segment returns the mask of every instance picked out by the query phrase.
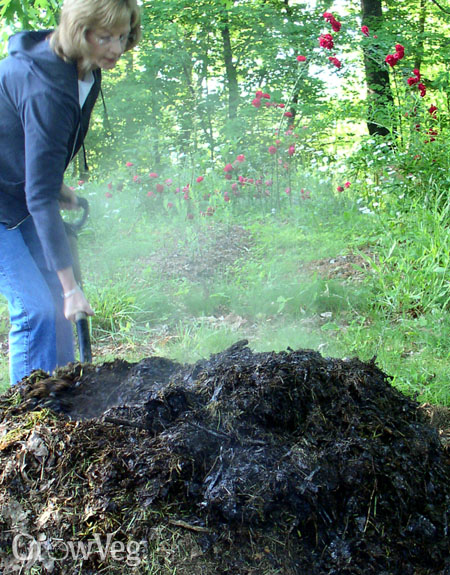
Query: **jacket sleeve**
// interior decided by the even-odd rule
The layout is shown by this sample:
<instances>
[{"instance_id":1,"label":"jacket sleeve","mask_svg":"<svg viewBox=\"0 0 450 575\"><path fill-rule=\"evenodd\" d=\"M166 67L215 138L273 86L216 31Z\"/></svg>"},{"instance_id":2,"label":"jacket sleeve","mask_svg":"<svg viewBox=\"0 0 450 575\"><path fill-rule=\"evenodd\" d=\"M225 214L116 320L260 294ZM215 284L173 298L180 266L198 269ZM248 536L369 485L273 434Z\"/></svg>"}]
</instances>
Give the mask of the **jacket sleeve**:
<instances>
[{"instance_id":1,"label":"jacket sleeve","mask_svg":"<svg viewBox=\"0 0 450 575\"><path fill-rule=\"evenodd\" d=\"M63 221L59 209L58 199L64 175L71 137L76 130L79 120L79 111L75 100L72 101L56 90L54 93L36 94L29 95L23 105L22 117L25 139L25 192L28 209L33 219L41 243L48 268L58 270L72 266L72 259Z\"/></svg>"}]
</instances>

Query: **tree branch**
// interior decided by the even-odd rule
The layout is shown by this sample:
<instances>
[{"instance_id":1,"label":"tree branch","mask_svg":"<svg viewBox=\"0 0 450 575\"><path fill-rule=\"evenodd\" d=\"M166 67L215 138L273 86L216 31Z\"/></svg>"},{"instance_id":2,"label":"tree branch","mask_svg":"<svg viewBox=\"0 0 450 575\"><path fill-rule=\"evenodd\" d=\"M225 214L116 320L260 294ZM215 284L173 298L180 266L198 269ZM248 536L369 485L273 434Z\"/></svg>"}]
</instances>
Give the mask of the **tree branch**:
<instances>
[{"instance_id":1,"label":"tree branch","mask_svg":"<svg viewBox=\"0 0 450 575\"><path fill-rule=\"evenodd\" d=\"M443 8L437 1L438 0L431 0L440 10L447 14L450 14L450 11Z\"/></svg>"}]
</instances>

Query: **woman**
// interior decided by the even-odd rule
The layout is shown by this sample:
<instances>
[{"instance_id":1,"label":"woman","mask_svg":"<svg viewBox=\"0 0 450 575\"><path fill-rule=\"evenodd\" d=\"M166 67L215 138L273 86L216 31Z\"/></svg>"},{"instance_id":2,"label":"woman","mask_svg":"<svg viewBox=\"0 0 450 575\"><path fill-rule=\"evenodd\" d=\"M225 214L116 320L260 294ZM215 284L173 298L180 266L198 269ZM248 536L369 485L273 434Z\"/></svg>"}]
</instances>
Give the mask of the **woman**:
<instances>
[{"instance_id":1,"label":"woman","mask_svg":"<svg viewBox=\"0 0 450 575\"><path fill-rule=\"evenodd\" d=\"M135 0L65 0L61 13L60 23L55 31L22 32L10 37L9 56L0 63L0 291L8 300L11 326L10 333L10 378L13 385L36 369L50 372L74 359L72 322L79 311L93 316L92 309L74 278L71 254L59 207L77 208L74 193L63 182L64 171L82 144L88 128L91 113L100 90L101 70L113 69L122 54L136 45L140 37L140 14Z\"/></svg>"}]
</instances>

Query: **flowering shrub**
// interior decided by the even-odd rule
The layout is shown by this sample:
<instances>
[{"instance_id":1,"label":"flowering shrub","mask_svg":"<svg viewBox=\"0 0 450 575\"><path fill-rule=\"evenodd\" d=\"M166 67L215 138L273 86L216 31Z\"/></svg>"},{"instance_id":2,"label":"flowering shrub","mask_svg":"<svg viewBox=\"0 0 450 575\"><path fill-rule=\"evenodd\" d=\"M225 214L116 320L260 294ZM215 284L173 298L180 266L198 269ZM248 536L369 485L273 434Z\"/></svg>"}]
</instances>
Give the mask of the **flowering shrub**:
<instances>
[{"instance_id":1,"label":"flowering shrub","mask_svg":"<svg viewBox=\"0 0 450 575\"><path fill-rule=\"evenodd\" d=\"M259 203L271 209L292 201L303 201L307 195L301 191L300 170L319 154L316 142L321 136L313 136L315 125L309 116L301 117L305 112L304 102L297 98L302 77L314 66L321 65L337 75L346 75L345 57L329 51L339 51L339 44L346 25L330 12L324 12L316 21L321 28L315 35L321 50L311 45L299 45L286 52L286 58L290 58L290 70L296 75L291 94L281 88L271 90L269 76L259 88L252 90L243 106L251 127L246 146L221 142L214 150L215 158L213 166L196 160L195 167L182 176L169 166L153 165L144 170L134 155L125 165L129 170L130 176L126 185L145 199L149 212L162 205L172 211L197 219L199 214L217 215L221 208L231 210L240 204L255 205ZM424 159L419 146L434 144L439 140L441 116L436 108L427 103L428 115L424 115L425 102L430 92L418 69L412 70L412 58L407 44L399 43L386 44L386 36L381 42L373 42L377 37L366 24L359 27L356 23L342 44L345 50L351 36L356 37L374 60L389 72L395 103L382 120L389 129L393 125L392 141L382 149L380 142L362 147L368 153L365 167L369 181L373 170L375 183L388 170L387 166L397 161L397 141L405 141L405 147L410 146L417 165ZM341 171L330 188L341 195L352 186L348 193L355 193L366 185L361 178L362 168L359 173ZM318 160L316 165L326 173L335 157L327 151L329 162ZM213 205L213 210L207 211L208 205ZM245 141L245 136L235 141ZM177 182L169 189L169 183ZM391 53L387 54L386 45Z\"/></svg>"}]
</instances>

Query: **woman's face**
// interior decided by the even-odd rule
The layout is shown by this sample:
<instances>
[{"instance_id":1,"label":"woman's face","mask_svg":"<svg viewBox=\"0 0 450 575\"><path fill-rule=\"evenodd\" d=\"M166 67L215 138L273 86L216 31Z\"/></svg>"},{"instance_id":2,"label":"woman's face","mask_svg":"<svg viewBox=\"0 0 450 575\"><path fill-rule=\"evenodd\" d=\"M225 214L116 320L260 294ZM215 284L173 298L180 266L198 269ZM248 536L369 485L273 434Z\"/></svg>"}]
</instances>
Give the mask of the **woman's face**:
<instances>
[{"instance_id":1,"label":"woman's face","mask_svg":"<svg viewBox=\"0 0 450 575\"><path fill-rule=\"evenodd\" d=\"M101 28L87 31L86 38L91 47L91 52L90 57L93 69L97 67L106 70L114 68L125 49L130 31L130 25L128 24L111 29Z\"/></svg>"}]
</instances>

